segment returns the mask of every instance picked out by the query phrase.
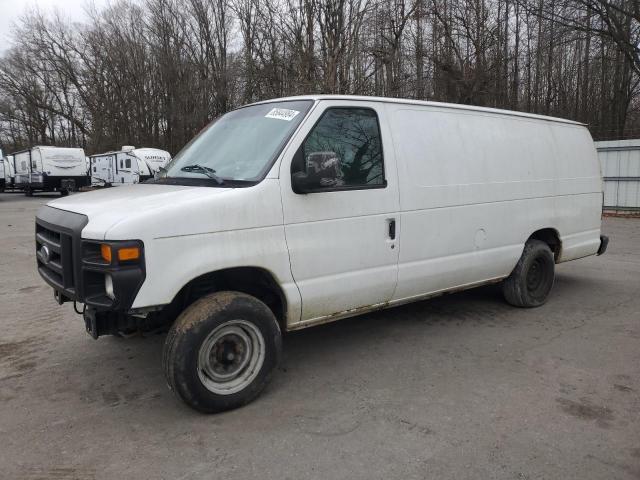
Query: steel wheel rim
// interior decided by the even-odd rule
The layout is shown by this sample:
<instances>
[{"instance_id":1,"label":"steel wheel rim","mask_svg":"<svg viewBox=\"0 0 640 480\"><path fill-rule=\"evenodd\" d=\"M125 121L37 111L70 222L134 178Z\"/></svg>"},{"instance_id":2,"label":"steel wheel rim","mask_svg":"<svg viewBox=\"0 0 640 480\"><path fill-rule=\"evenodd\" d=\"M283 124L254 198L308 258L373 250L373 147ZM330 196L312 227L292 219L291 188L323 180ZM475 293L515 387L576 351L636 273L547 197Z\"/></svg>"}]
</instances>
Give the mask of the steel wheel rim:
<instances>
[{"instance_id":1,"label":"steel wheel rim","mask_svg":"<svg viewBox=\"0 0 640 480\"><path fill-rule=\"evenodd\" d=\"M525 280L526 288L530 295L537 297L546 295L550 288L550 279L552 274L549 268L549 264L544 257L536 257L528 269Z\"/></svg>"},{"instance_id":2,"label":"steel wheel rim","mask_svg":"<svg viewBox=\"0 0 640 480\"><path fill-rule=\"evenodd\" d=\"M540 258L536 258L531 265L527 274L526 280L529 291L536 291L539 289L544 277L543 267L544 269L543 263Z\"/></svg>"},{"instance_id":3,"label":"steel wheel rim","mask_svg":"<svg viewBox=\"0 0 640 480\"><path fill-rule=\"evenodd\" d=\"M264 362L265 354L265 344L263 336L259 329L252 323L242 320L231 320L220 325L209 334L199 349L197 369L200 380L205 388L213 393L227 395L235 393L247 387L256 377Z\"/></svg>"}]
</instances>

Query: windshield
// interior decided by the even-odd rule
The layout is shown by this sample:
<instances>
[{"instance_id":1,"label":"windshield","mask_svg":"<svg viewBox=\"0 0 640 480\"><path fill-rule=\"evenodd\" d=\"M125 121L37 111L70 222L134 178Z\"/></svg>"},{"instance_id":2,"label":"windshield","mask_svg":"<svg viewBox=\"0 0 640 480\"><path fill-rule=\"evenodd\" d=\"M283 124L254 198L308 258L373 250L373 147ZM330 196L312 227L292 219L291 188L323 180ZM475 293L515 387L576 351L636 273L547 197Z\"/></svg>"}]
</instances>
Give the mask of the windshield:
<instances>
[{"instance_id":1,"label":"windshield","mask_svg":"<svg viewBox=\"0 0 640 480\"><path fill-rule=\"evenodd\" d=\"M306 100L268 103L244 107L230 112L217 119L183 148L180 152L162 171L156 182L161 182L198 179L208 185L219 186L235 182L255 182L260 180L271 166L273 161L314 102Z\"/></svg>"}]
</instances>

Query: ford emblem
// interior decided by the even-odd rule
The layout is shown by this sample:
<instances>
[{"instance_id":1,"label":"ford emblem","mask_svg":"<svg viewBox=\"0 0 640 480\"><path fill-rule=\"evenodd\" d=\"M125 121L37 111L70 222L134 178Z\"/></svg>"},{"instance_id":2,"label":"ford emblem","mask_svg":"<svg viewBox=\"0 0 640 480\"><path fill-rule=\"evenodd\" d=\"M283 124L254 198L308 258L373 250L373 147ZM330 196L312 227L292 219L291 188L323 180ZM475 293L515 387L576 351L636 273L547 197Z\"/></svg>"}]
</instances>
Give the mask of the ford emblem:
<instances>
[{"instance_id":1,"label":"ford emblem","mask_svg":"<svg viewBox=\"0 0 640 480\"><path fill-rule=\"evenodd\" d=\"M46 245L43 245L40 250L41 259L43 263L48 264L50 260L51 253L49 249Z\"/></svg>"}]
</instances>

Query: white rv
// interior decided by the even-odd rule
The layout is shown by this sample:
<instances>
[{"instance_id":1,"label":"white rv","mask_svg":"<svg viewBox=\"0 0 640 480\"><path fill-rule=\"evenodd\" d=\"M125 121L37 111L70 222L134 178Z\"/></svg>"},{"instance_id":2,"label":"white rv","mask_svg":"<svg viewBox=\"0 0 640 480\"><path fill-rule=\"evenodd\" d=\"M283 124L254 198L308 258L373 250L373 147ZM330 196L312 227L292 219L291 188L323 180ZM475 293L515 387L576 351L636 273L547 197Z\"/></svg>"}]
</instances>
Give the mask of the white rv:
<instances>
[{"instance_id":1,"label":"white rv","mask_svg":"<svg viewBox=\"0 0 640 480\"><path fill-rule=\"evenodd\" d=\"M36 146L26 150L14 153L15 177L15 187L24 191L27 196L31 196L34 191L58 191L64 196L70 191L76 190L83 186L88 185L88 177L86 173L86 162L83 148L70 148L43 146Z\"/></svg>"},{"instance_id":2,"label":"white rv","mask_svg":"<svg viewBox=\"0 0 640 480\"><path fill-rule=\"evenodd\" d=\"M159 176L147 184L90 192L51 202L36 214L37 268L59 302L82 302L85 328L93 336L168 327L162 364L169 386L190 406L206 413L242 406L256 397L271 377L281 355L281 333L481 285L500 282L507 303L521 308L544 305L553 289L555 264L604 253L609 239L601 234L602 178L592 138L585 125L561 119L495 109L397 99L319 95L272 100L239 108L222 116L185 147Z\"/></svg>"},{"instance_id":3,"label":"white rv","mask_svg":"<svg viewBox=\"0 0 640 480\"><path fill-rule=\"evenodd\" d=\"M5 178L4 187L6 189L13 189L14 186L15 174L14 158L12 154L2 158L3 169L4 171L4 180Z\"/></svg>"},{"instance_id":4,"label":"white rv","mask_svg":"<svg viewBox=\"0 0 640 480\"><path fill-rule=\"evenodd\" d=\"M172 159L168 151L152 148L135 148L131 146L123 146L121 150L91 156L90 171L92 185L113 186L120 186L141 183L151 178Z\"/></svg>"}]
</instances>

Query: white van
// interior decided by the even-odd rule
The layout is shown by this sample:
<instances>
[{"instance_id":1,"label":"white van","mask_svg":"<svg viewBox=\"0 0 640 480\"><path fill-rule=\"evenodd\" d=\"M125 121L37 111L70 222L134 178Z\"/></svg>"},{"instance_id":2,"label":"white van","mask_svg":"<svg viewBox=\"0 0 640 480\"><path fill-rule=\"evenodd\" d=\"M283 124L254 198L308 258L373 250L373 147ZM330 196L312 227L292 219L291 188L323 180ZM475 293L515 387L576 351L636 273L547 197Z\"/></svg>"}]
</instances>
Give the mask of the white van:
<instances>
[{"instance_id":1,"label":"white van","mask_svg":"<svg viewBox=\"0 0 640 480\"><path fill-rule=\"evenodd\" d=\"M121 186L141 183L151 178L164 167L172 159L168 151L152 148L135 148L131 146L123 146L121 150L91 156L90 174L92 184L98 186Z\"/></svg>"},{"instance_id":2,"label":"white van","mask_svg":"<svg viewBox=\"0 0 640 480\"><path fill-rule=\"evenodd\" d=\"M44 146L36 146L29 149L14 153L15 177L15 187L23 190L27 196L31 196L34 191L58 191L64 196L70 192L88 185L88 177L86 171L86 161L84 152L82 148L71 148Z\"/></svg>"},{"instance_id":3,"label":"white van","mask_svg":"<svg viewBox=\"0 0 640 480\"><path fill-rule=\"evenodd\" d=\"M384 98L336 96L307 96L274 100L242 107L226 114L191 141L152 183L92 192L54 201L39 211L35 223L39 274L53 287L57 302L83 302L85 327L93 337L170 326L162 360L169 385L189 406L208 413L236 407L253 399L266 384L281 355L281 333L492 282L502 282L505 300L518 307L538 307L546 301L554 281L554 264L604 252L608 239L601 235L602 180L592 138L583 124L554 118L476 107Z\"/></svg>"}]
</instances>

